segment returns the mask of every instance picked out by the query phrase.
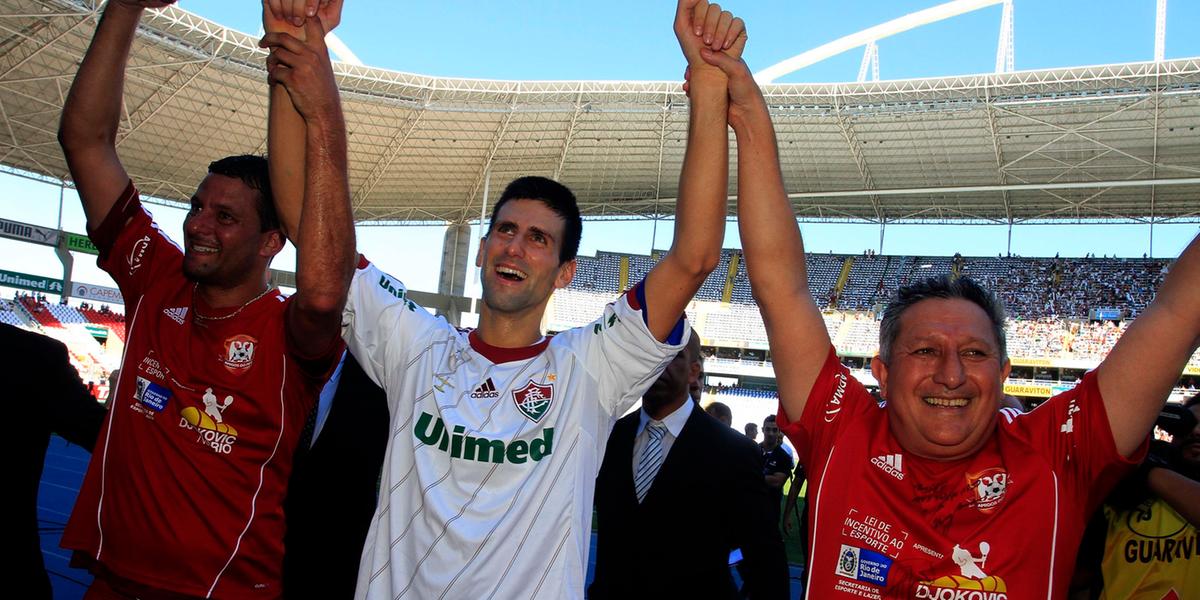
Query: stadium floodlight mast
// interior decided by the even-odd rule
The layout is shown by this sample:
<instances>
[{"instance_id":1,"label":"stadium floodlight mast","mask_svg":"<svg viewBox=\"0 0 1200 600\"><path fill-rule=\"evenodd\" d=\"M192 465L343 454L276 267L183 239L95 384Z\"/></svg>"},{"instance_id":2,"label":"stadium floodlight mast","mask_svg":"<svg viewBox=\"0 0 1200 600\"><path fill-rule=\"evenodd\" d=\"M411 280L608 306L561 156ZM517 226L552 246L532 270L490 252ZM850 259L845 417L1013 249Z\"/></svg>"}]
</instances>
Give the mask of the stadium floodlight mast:
<instances>
[{"instance_id":1,"label":"stadium floodlight mast","mask_svg":"<svg viewBox=\"0 0 1200 600\"><path fill-rule=\"evenodd\" d=\"M1000 27L999 38L995 67L995 73L1010 73L1014 71L1014 46L1013 15L1013 0L1004 0Z\"/></svg>"},{"instance_id":2,"label":"stadium floodlight mast","mask_svg":"<svg viewBox=\"0 0 1200 600\"><path fill-rule=\"evenodd\" d=\"M1000 40L997 58L997 72L1013 72L1012 0L954 0L921 11L917 11L838 39L779 62L756 73L755 78L760 85L772 83L779 78L847 51L863 46L873 46L880 40L919 27L998 4L1004 5L1001 23ZM878 50L873 51L868 47L868 54L864 56L863 65L867 65L868 57L877 70ZM865 69L860 67L860 82L865 78Z\"/></svg>"},{"instance_id":3,"label":"stadium floodlight mast","mask_svg":"<svg viewBox=\"0 0 1200 600\"><path fill-rule=\"evenodd\" d=\"M871 81L879 82L879 62L878 47L875 41L872 41L867 44L856 81L860 83L866 81L867 70L870 68L872 77Z\"/></svg>"},{"instance_id":4,"label":"stadium floodlight mast","mask_svg":"<svg viewBox=\"0 0 1200 600\"><path fill-rule=\"evenodd\" d=\"M1165 45L1166 23L1167 0L1157 0L1156 9L1156 20L1155 41L1154 62L1162 62L1165 58Z\"/></svg>"}]
</instances>

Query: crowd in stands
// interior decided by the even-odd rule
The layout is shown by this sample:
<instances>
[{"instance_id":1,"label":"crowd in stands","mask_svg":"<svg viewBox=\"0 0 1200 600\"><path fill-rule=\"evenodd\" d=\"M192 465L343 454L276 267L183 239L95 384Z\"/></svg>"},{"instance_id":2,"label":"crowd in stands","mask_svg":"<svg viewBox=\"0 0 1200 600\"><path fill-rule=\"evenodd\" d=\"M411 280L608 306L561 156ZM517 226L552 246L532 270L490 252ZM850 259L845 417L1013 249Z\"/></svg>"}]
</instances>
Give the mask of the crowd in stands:
<instances>
[{"instance_id":1,"label":"crowd in stands","mask_svg":"<svg viewBox=\"0 0 1200 600\"><path fill-rule=\"evenodd\" d=\"M1169 261L1163 259L1031 258L994 258L964 260L961 274L970 276L996 291L1005 303L1010 315L1031 318L1054 316L1069 318L1087 318L1092 310L1100 308L1121 308L1125 317L1135 317L1150 301L1165 275Z\"/></svg>"},{"instance_id":2,"label":"crowd in stands","mask_svg":"<svg viewBox=\"0 0 1200 600\"><path fill-rule=\"evenodd\" d=\"M1088 258L964 257L902 256L882 255L869 251L860 255L812 254L807 257L809 285L814 297L826 311L825 322L839 353L862 356L876 353L879 323L876 318L892 290L923 278L947 274L968 276L993 289L1004 303L1009 317L1007 330L1011 356L1098 360L1112 348L1129 320L1146 308L1165 275L1170 261L1163 259ZM765 328L751 294L741 250L725 249L719 265L702 286L688 315L707 344L747 348L766 348ZM576 279L568 288L559 291L551 314L550 329L559 330L589 322L601 307L619 294L622 257L628 261L627 286L638 282L663 253L658 250L650 256L600 252L593 257L580 256ZM1090 319L1098 309L1116 313L1117 320ZM732 264L735 272L729 291L729 303L724 303L726 284Z\"/></svg>"},{"instance_id":3,"label":"crowd in stands","mask_svg":"<svg viewBox=\"0 0 1200 600\"><path fill-rule=\"evenodd\" d=\"M879 255L869 251L861 255L815 254L808 257L809 284L818 303L828 307L824 319L839 354L865 356L876 353L879 323L875 316L887 301L886 292L923 277L949 273L969 276L994 289L1005 303L1009 316L1007 331L1010 355L1016 357L1099 360L1113 347L1130 319L1146 307L1164 276L1169 261L1161 259L979 257L927 257ZM708 345L747 348L766 348L765 328L752 297L740 250L724 250L719 266L704 282L688 315ZM594 257L582 256L574 283L556 294L547 325L555 332L591 321L619 292L622 257L628 260L627 286L643 278L662 253L649 256L599 252ZM60 338L68 325L88 324L105 326L122 343L125 336L124 317L106 305L83 302L75 306L48 300L46 294L17 291L12 302L0 299L0 322L30 329L58 329ZM81 371L100 379L110 354L86 336L68 335L85 349L75 354ZM1122 320L1088 320L1095 308L1117 310ZM728 304L721 303L732 264L736 264ZM849 274L839 289L839 280L849 261Z\"/></svg>"},{"instance_id":4,"label":"crowd in stands","mask_svg":"<svg viewBox=\"0 0 1200 600\"><path fill-rule=\"evenodd\" d=\"M736 386L705 386L705 393L714 394L717 400L725 401L729 398L738 398L777 399L777 393L772 390L759 389Z\"/></svg>"},{"instance_id":5,"label":"crowd in stands","mask_svg":"<svg viewBox=\"0 0 1200 600\"><path fill-rule=\"evenodd\" d=\"M124 316L114 311L107 305L94 306L88 302L73 306L62 300L51 302L45 294L17 291L12 300L0 300L0 322L46 335L66 344L69 360L92 391L102 400L106 395L108 376L119 363L124 344ZM105 327L110 334L102 343L88 327L97 325Z\"/></svg>"},{"instance_id":6,"label":"crowd in stands","mask_svg":"<svg viewBox=\"0 0 1200 600\"><path fill-rule=\"evenodd\" d=\"M808 254L807 263L810 290L822 306L839 311L870 311L886 303L892 290L922 278L951 274L969 276L995 291L1004 302L1010 317L1033 319L1050 316L1068 319L1085 319L1096 308L1119 308L1123 317L1134 317L1148 304L1164 276L1170 261L1165 259L1103 258L947 257L897 256L868 252L861 255L825 254ZM628 284L637 283L649 270L663 251L657 251L651 256L598 252L595 257L580 256L576 279L570 289L615 295L618 291L621 259L627 255L629 263ZM701 301L721 301L731 261L738 262L730 297L732 303L753 304L745 268L738 249L725 249L718 267L707 279L695 297ZM839 290L839 278L846 262L850 264L849 275Z\"/></svg>"},{"instance_id":7,"label":"crowd in stands","mask_svg":"<svg viewBox=\"0 0 1200 600\"><path fill-rule=\"evenodd\" d=\"M1010 356L1069 359L1100 359L1113 347L1131 318L1145 308L1163 278L1169 261L1160 259L889 256L869 252L861 255L817 254L808 256L809 284L819 303L829 308L823 317L840 354L867 356L876 353L879 325L875 314L887 301L886 292L923 277L949 273L970 276L997 291L1009 314L1007 330ZM766 348L765 328L751 294L740 250L724 250L719 265L703 284L688 315L708 345L749 348ZM581 256L574 283L556 294L548 323L550 330L559 330L589 322L619 293L622 256L628 256L627 286L641 279L656 262L654 256L598 252L595 257ZM0 301L0 321L20 327L61 330L72 324L102 325L110 330L120 342L124 340L124 317L105 304L81 303L75 306L49 301L43 293L15 292L14 302ZM81 371L100 379L110 361L97 343L69 335L87 348L76 354ZM1123 320L1087 320L1096 307L1117 310ZM736 262L728 304L721 304L730 268ZM850 265L847 279L838 290L839 279L848 261Z\"/></svg>"}]
</instances>

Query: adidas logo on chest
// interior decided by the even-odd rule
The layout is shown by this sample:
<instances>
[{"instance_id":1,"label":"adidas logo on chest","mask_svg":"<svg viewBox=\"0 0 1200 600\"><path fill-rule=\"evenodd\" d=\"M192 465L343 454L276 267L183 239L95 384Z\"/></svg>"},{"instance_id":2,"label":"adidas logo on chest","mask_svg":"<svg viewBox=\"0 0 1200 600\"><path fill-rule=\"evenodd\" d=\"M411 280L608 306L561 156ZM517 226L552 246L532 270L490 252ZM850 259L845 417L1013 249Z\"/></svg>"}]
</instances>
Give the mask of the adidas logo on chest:
<instances>
[{"instance_id":1,"label":"adidas logo on chest","mask_svg":"<svg viewBox=\"0 0 1200 600\"><path fill-rule=\"evenodd\" d=\"M898 480L902 481L905 476L903 471L902 454L896 453L876 457L871 459L871 463Z\"/></svg>"},{"instance_id":2,"label":"adidas logo on chest","mask_svg":"<svg viewBox=\"0 0 1200 600\"><path fill-rule=\"evenodd\" d=\"M183 325L188 311L188 307L175 307L173 308L164 308L163 313L178 324Z\"/></svg>"},{"instance_id":3,"label":"adidas logo on chest","mask_svg":"<svg viewBox=\"0 0 1200 600\"><path fill-rule=\"evenodd\" d=\"M497 390L492 379L490 377L477 386L470 394L470 398L475 399L494 399L499 398L500 394Z\"/></svg>"}]
</instances>

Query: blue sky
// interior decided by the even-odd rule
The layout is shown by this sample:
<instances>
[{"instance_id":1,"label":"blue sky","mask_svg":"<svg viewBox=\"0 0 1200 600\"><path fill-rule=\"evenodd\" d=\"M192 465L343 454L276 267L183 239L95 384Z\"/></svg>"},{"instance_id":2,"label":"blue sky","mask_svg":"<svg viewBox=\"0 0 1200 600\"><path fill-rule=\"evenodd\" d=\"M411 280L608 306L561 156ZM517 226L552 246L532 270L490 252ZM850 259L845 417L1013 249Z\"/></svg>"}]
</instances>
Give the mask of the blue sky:
<instances>
[{"instance_id":1,"label":"blue sky","mask_svg":"<svg viewBox=\"0 0 1200 600\"><path fill-rule=\"evenodd\" d=\"M666 0L613 0L600 4L563 1L490 2L486 1L405 2L393 0L347 0L343 22L336 33L367 65L429 75L528 80L565 79L679 80L684 66L671 30L674 3ZM1155 0L1015 0L1015 67L1022 70L1148 60L1153 59ZM769 0L741 0L725 6L746 19L750 36L746 59L755 71L834 39L939 3L935 0L847 0L825 3ZM1001 7L993 6L880 41L881 78L891 79L977 73L993 71ZM1025 255L1081 255L1087 252L1139 257L1149 250L1149 228L1144 225L1063 226L1025 225L1012 230L1012 252ZM360 249L416 289L435 290L443 228L407 227L359 227ZM1007 227L888 225L883 251L892 254L949 254L990 255L1007 249ZM59 188L0 174L0 218L50 226L57 225ZM671 223L619 223L587 223L581 250L588 255L598 249L644 253L669 246ZM879 246L879 228L867 225L804 224L803 229L809 251L858 252ZM1166 57L1200 56L1200 2L1171 0L1168 10ZM59 277L63 269L50 249L0 240L0 269ZM251 33L259 31L258 3L182 1L180 6L231 28ZM854 80L862 56L859 48L784 78L780 82L818 82ZM1154 256L1175 256L1198 229L1194 224L1154 227ZM91 257L76 255L76 280L111 285L107 276L94 267ZM63 228L82 233L83 220L76 196L66 190ZM151 207L167 233L178 238L183 211ZM274 266L293 269L294 255L289 249ZM735 227L730 227L725 246L739 246ZM402 258L388 249L400 244L413 250Z\"/></svg>"},{"instance_id":2,"label":"blue sky","mask_svg":"<svg viewBox=\"0 0 1200 600\"><path fill-rule=\"evenodd\" d=\"M669 0L613 0L600 4L546 0L505 3L486 1L405 2L392 0L347 0L338 34L367 65L423 74L504 79L605 79L672 80L681 78L682 61L670 28L675 4ZM1149 60L1153 58L1155 0L1016 0L1014 11L1016 68L1029 69ZM844 0L840 2L741 0L723 5L746 20L750 37L746 58L754 71L837 38L940 3L936 0ZM993 70L1001 7L992 6L881 41L881 77L894 79L987 72ZM1172 0L1168 6L1167 57L1200 56L1200 40L1193 34L1200 21L1200 4L1193 1ZM258 15L233 2L185 2L181 6L225 25L247 32L259 31ZM803 82L854 80L862 51L852 51L780 81Z\"/></svg>"}]
</instances>

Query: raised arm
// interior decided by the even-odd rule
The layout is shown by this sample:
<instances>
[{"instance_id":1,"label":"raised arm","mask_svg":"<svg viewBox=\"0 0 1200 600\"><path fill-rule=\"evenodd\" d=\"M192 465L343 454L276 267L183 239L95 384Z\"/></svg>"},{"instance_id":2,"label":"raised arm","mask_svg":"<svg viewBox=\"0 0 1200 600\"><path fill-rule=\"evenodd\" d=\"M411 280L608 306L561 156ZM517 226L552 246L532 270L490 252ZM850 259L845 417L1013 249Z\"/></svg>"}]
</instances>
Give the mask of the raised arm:
<instances>
[{"instance_id":1,"label":"raised arm","mask_svg":"<svg viewBox=\"0 0 1200 600\"><path fill-rule=\"evenodd\" d=\"M649 330L660 340L666 339L696 291L719 262L724 230L728 181L728 138L725 114L728 100L725 74L700 60L699 49L706 45L740 55L746 39L742 22L715 4L710 5L704 0L679 0L674 29L690 69L690 104L688 140L681 172L672 248L645 278Z\"/></svg>"},{"instance_id":2,"label":"raised arm","mask_svg":"<svg viewBox=\"0 0 1200 600\"><path fill-rule=\"evenodd\" d=\"M174 0L110 0L103 13L90 46L83 59L64 104L58 135L58 139L84 208L88 230L92 231L101 224L128 183L129 177L119 159L115 145L122 99L125 70L135 32L143 10L147 8L159 8L172 4Z\"/></svg>"},{"instance_id":3,"label":"raised arm","mask_svg":"<svg viewBox=\"0 0 1200 600\"><path fill-rule=\"evenodd\" d=\"M341 315L355 261L355 238L349 198L346 130L337 88L324 39L325 30L319 16L310 16L304 24L304 41L280 30L265 35L261 44L271 49L269 72L273 104L289 103L300 117L302 143L291 148L279 146L277 136L269 136L272 183L277 180L275 152L302 148L302 185L275 189L277 205L299 206L299 210L278 210L291 239L297 248L297 292L288 315L288 325L293 343L298 344L302 355L314 356L326 350L340 332ZM300 203L287 195L301 193ZM269 127L275 129L280 124L273 118Z\"/></svg>"},{"instance_id":4,"label":"raised arm","mask_svg":"<svg viewBox=\"0 0 1200 600\"><path fill-rule=\"evenodd\" d=\"M1200 343L1200 235L1187 246L1172 267L1154 301L1130 326L1097 370L1098 383L1118 452L1126 456L1134 452L1147 435L1189 358Z\"/></svg>"},{"instance_id":5,"label":"raised arm","mask_svg":"<svg viewBox=\"0 0 1200 600\"><path fill-rule=\"evenodd\" d=\"M729 122L736 134L738 153L738 216L740 236L753 296L758 303L767 332L778 384L781 405L791 421L799 421L809 394L828 353L831 342L820 312L809 292L803 243L791 205L784 190L774 129L764 98L744 61L722 53L702 51L703 58L720 67L729 78Z\"/></svg>"},{"instance_id":6,"label":"raised arm","mask_svg":"<svg viewBox=\"0 0 1200 600\"><path fill-rule=\"evenodd\" d=\"M270 167L270 178L278 216L286 234L295 245L305 190L306 123L297 111L284 86L272 81L269 94L268 159ZM264 31L268 34L286 34L305 42L307 35L304 23L310 14L317 16L326 34L333 30L340 21L343 2L338 0L262 0ZM273 66L276 58L273 53L268 62Z\"/></svg>"}]
</instances>

